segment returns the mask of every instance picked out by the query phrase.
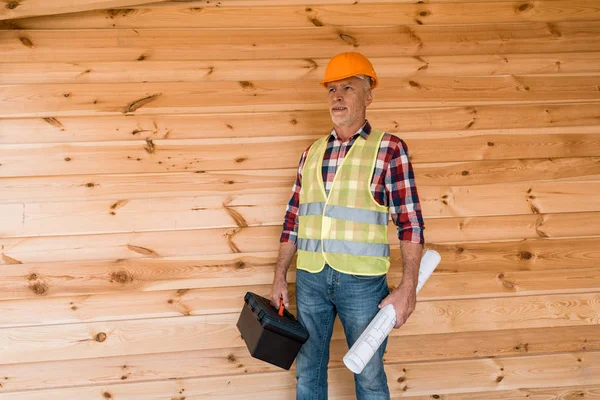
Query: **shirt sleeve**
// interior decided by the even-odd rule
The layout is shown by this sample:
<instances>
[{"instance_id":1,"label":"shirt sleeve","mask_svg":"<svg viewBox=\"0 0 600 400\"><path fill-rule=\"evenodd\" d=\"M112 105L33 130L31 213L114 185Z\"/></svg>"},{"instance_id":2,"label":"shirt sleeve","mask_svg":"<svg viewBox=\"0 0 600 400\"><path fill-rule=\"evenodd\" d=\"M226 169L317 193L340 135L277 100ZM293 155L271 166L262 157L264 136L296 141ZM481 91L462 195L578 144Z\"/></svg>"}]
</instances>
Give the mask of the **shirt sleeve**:
<instances>
[{"instance_id":1,"label":"shirt sleeve","mask_svg":"<svg viewBox=\"0 0 600 400\"><path fill-rule=\"evenodd\" d=\"M391 214L393 221L397 227L399 240L417 243L424 244L424 224L413 171L412 165L409 158L408 148L405 142L398 138L398 145L394 151L385 176L385 187Z\"/></svg>"},{"instance_id":2,"label":"shirt sleeve","mask_svg":"<svg viewBox=\"0 0 600 400\"><path fill-rule=\"evenodd\" d=\"M295 182L292 188L292 192L287 206L283 224L283 230L280 238L280 242L289 242L293 244L297 244L298 224L299 203L302 177L302 170L309 148L301 156L298 168Z\"/></svg>"}]
</instances>

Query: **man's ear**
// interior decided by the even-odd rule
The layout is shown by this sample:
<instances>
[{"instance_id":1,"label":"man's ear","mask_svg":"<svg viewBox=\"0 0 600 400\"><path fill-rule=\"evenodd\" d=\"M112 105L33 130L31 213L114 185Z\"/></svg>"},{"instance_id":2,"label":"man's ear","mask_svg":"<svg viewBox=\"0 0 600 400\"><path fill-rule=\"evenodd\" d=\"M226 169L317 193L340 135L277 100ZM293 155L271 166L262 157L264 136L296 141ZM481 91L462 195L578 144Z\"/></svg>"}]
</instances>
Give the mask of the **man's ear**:
<instances>
[{"instance_id":1,"label":"man's ear","mask_svg":"<svg viewBox=\"0 0 600 400\"><path fill-rule=\"evenodd\" d=\"M369 89L366 94L365 100L365 104L367 107L372 103L373 99L373 94L371 90Z\"/></svg>"}]
</instances>

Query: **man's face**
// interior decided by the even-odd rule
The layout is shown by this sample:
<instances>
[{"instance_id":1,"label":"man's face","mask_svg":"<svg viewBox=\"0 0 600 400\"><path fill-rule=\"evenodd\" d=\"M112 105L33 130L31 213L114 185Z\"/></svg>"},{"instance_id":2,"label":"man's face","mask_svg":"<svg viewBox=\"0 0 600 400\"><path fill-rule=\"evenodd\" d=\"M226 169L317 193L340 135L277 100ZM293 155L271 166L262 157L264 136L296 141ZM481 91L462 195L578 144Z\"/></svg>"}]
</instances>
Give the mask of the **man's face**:
<instances>
[{"instance_id":1,"label":"man's face","mask_svg":"<svg viewBox=\"0 0 600 400\"><path fill-rule=\"evenodd\" d=\"M365 119L367 106L372 102L372 96L371 91L366 89L365 81L357 77L352 77L327 83L328 97L328 103L332 120L335 126L352 126L356 124L362 124Z\"/></svg>"}]
</instances>

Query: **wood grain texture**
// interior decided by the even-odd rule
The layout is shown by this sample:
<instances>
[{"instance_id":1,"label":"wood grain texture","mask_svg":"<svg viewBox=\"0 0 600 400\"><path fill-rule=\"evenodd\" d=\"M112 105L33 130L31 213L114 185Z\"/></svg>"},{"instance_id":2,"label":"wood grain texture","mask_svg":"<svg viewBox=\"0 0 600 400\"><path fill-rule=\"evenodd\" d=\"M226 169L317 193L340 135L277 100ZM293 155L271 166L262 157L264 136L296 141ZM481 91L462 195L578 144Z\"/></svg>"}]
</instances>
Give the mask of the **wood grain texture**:
<instances>
[{"instance_id":1,"label":"wood grain texture","mask_svg":"<svg viewBox=\"0 0 600 400\"><path fill-rule=\"evenodd\" d=\"M225 263L246 262L245 255L240 253L277 251L281 226L225 229L166 231L85 235L8 238L0 238L2 249L0 263L4 264L131 259L142 258L207 256L206 261L214 264ZM497 241L548 238L600 236L600 213L537 214L509 216L426 219L426 243L457 243L477 241ZM395 226L390 225L388 235L393 246L397 246Z\"/></svg>"},{"instance_id":2,"label":"wood grain texture","mask_svg":"<svg viewBox=\"0 0 600 400\"><path fill-rule=\"evenodd\" d=\"M67 235L225 228L236 229L256 226L281 225L290 193L289 187L280 190L269 189L256 194L244 194L226 193L219 195L201 195L190 197L102 200L15 204L0 204L0 213L3 217L0 232L4 237L23 237L53 235ZM458 217L502 216L555 213L600 212L600 180L584 180L562 181L558 190L554 181L488 184L457 186L420 186L418 190L423 217L428 219Z\"/></svg>"},{"instance_id":3,"label":"wood grain texture","mask_svg":"<svg viewBox=\"0 0 600 400\"><path fill-rule=\"evenodd\" d=\"M102 9L108 7L117 7L132 6L146 3L159 2L155 0L79 0L75 2L68 0L54 0L51 2L40 0L15 0L7 1L0 9L0 20L5 20L17 18L32 17L43 15L50 15L66 13L73 13L98 9Z\"/></svg>"},{"instance_id":4,"label":"wood grain texture","mask_svg":"<svg viewBox=\"0 0 600 400\"><path fill-rule=\"evenodd\" d=\"M246 270L238 274L229 272L230 279L236 279L235 286L208 287L211 283L211 277L227 272L227 268L190 266L164 272L156 269L150 271L128 268L126 263L104 266L103 270L90 268L89 263L81 267L66 264L61 276L42 266L20 266L20 275L15 274L16 267L8 268L2 275L2 287L0 327L7 327L152 318L174 317L184 315L206 315L239 312L245 294L249 291L268 298L271 287L272 273L265 267L237 267ZM419 295L419 301L497 297L507 297L590 292L600 287L600 268L578 268L574 264L568 269L556 269L545 271L510 271L472 272L433 275ZM400 268L394 266L388 274L388 281L392 289L400 282L402 274ZM295 307L294 294L295 270L288 274L292 309ZM252 281L265 283L261 285L251 285ZM254 272L258 274L251 279L247 277Z\"/></svg>"},{"instance_id":5,"label":"wood grain texture","mask_svg":"<svg viewBox=\"0 0 600 400\"><path fill-rule=\"evenodd\" d=\"M86 358L211 349L217 349L230 346L243 347L243 342L235 325L240 313L197 316L189 315L182 309L181 317L173 317L74 324L7 328L0 330L0 346L1 364L78 359ZM454 300L444 300L418 303L414 313L403 327L390 333L391 338L414 335L477 331L493 331L503 329L515 329L597 325L600 318L600 294L596 293L581 294L563 294L525 297ZM337 323L333 337L342 339L343 331Z\"/></svg>"},{"instance_id":6,"label":"wood grain texture","mask_svg":"<svg viewBox=\"0 0 600 400\"><path fill-rule=\"evenodd\" d=\"M305 110L323 110L326 106L326 90L316 85L304 85L296 81L240 81L236 82L189 82L74 84L7 85L0 87L0 102L4 117L29 117L33 116L54 117L64 115L93 115L183 113L250 112ZM377 88L374 107L381 108L402 108L451 105L458 106L470 106L482 104L509 104L600 101L600 75L581 76L559 75L537 75L535 76L421 77L413 79L388 79Z\"/></svg>"},{"instance_id":7,"label":"wood grain texture","mask_svg":"<svg viewBox=\"0 0 600 400\"><path fill-rule=\"evenodd\" d=\"M570 21L589 21L600 20L600 7L595 0L544 0L533 4L524 2L514 4L506 2L464 3L459 7L454 4L438 3L428 4L374 4L356 3L352 8L352 13L348 13L348 5L306 5L266 7L190 7L185 3L175 7L152 8L136 7L116 10L112 9L57 16L28 19L24 21L15 21L18 26L25 29L50 29L171 28L272 28L339 26L449 25L458 24L510 23L528 21L547 22Z\"/></svg>"},{"instance_id":8,"label":"wood grain texture","mask_svg":"<svg viewBox=\"0 0 600 400\"><path fill-rule=\"evenodd\" d=\"M276 192L291 190L297 171L294 167L271 170L207 171L203 173L188 172L129 174L66 175L5 178L0 181L0 204L17 203L38 203L43 202L97 200L117 201L125 198L130 200L134 199L192 197L197 195L210 196L230 193L243 194L260 194L267 187ZM413 168L418 186L438 186L443 184L457 186L483 184L489 183L526 182L551 180L555 181L587 179L596 180L600 177L600 157L575 157L573 158L559 158L475 161L444 163L414 163Z\"/></svg>"},{"instance_id":9,"label":"wood grain texture","mask_svg":"<svg viewBox=\"0 0 600 400\"><path fill-rule=\"evenodd\" d=\"M194 377L221 376L281 371L276 367L251 357L245 347L231 347L214 350L204 350L169 353L95 358L86 360L73 360L4 365L0 365L0 375L11 377L4 381L0 394L20 390L36 390L67 386L100 385L137 382L152 380L164 380L175 377L182 379ZM407 363L472 358L476 359L493 357L581 351L599 351L598 332L600 328L596 326L568 327L489 331L409 336L405 336L400 340L390 340L387 348L386 363ZM348 348L345 339L334 339L331 344L331 357L329 366L333 368L342 367L342 358ZM427 340L427 346L423 346L423 340Z\"/></svg>"},{"instance_id":10,"label":"wood grain texture","mask_svg":"<svg viewBox=\"0 0 600 400\"><path fill-rule=\"evenodd\" d=\"M555 394L564 395L563 399L576 398L587 393L598 396L598 352L582 353L565 353L558 355L546 355L522 357L508 357L489 360L468 360L406 364L391 364L386 367L392 396L422 400L442 395L447 399L475 399L474 395L487 395L486 391L495 392L491 398L522 398L547 399L556 399ZM215 398L244 399L248 396L247 390L251 385L263 398L277 400L295 398L295 377L289 372L271 373L184 379L126 384L114 384L92 387L55 389L37 392L15 392L1 397L19 400L27 400L52 397L65 398L75 395L82 399L113 398L121 397L135 400L147 398L149 393L167 398L181 396L193 399L211 399ZM354 395L351 372L343 368L334 368L329 373L331 399L347 399ZM432 385L429 376L432 371L445 377ZM507 393L510 397L496 397ZM542 381L547 387L540 387Z\"/></svg>"},{"instance_id":11,"label":"wood grain texture","mask_svg":"<svg viewBox=\"0 0 600 400\"><path fill-rule=\"evenodd\" d=\"M167 29L85 30L78 31L14 30L3 31L0 37L0 58L12 62L38 62L123 61L148 60L157 61L253 59L271 59L275 51L280 59L327 58L334 54L355 48L369 57L380 57L446 55L531 53L600 51L600 28L595 21L588 22L528 23L436 26L398 26L375 29L363 27L321 27L284 29L256 29L249 32L244 29L210 30L189 28L182 30Z\"/></svg>"},{"instance_id":12,"label":"wood grain texture","mask_svg":"<svg viewBox=\"0 0 600 400\"><path fill-rule=\"evenodd\" d=\"M76 301L78 310L87 302L99 306L103 303L87 296L96 293L110 293L124 297L138 296L150 305L162 298L163 294L147 295L140 292L200 289L210 299L221 290L230 295L231 304L238 304L246 286L268 285L260 288L266 295L272 278L276 257L276 251L257 253L239 253L228 256L194 256L170 258L138 258L109 260L66 262L41 262L22 264L3 253L4 263L0 276L2 292L1 299L36 298L44 302L43 315L35 312L38 303L26 301L22 304L31 312L21 313L20 307L5 303L0 324L29 324L42 323L45 318L79 318L80 316L63 307L66 301ZM420 298L429 299L440 297L471 297L475 294L522 295L532 290L549 290L548 285L558 290L577 290L595 285L595 272L600 258L598 238L576 238L572 239L546 239L500 242L473 242L450 244L425 245L439 252L443 260L429 285L420 293ZM402 273L401 255L398 246L393 244L391 252L391 267L388 275L389 285L394 286L400 281ZM216 313L223 304L201 305L199 313ZM292 263L287 282L295 282L295 262ZM85 310L81 318L96 318L93 311ZM570 280L559 282L563 277L556 271L562 271ZM138 305L136 301L128 300L123 303ZM124 307L123 312L128 316L132 311ZM274 235L269 242L276 243L278 238ZM69 298L46 300L56 296ZM60 317L49 311L58 310ZM218 248L213 242L206 245ZM233 310L225 306L224 312ZM190 292L187 296L199 296ZM473 281L465 281L469 276Z\"/></svg>"},{"instance_id":13,"label":"wood grain texture","mask_svg":"<svg viewBox=\"0 0 600 400\"><path fill-rule=\"evenodd\" d=\"M237 171L297 168L300 156L319 136L291 136L271 137L178 140L174 139L140 140L109 142L89 142L0 145L0 177L48 176L94 174L128 174L182 172L204 173L208 171ZM533 158L594 157L588 160L588 171L594 170L600 151L600 126L566 128L544 128L539 130L519 129L484 130L418 133L406 133L401 135L408 147L408 153L412 164L426 163L461 162L480 160L509 160ZM465 169L469 175L478 173L467 168L460 170L461 177ZM546 160L546 164L554 164L553 160ZM562 176L570 176L568 172L561 172Z\"/></svg>"},{"instance_id":14,"label":"wood grain texture","mask_svg":"<svg viewBox=\"0 0 600 400\"><path fill-rule=\"evenodd\" d=\"M313 59L282 59L185 61L107 61L24 63L2 62L0 66L4 84L36 84L109 83L233 81L294 80L312 84L321 81L328 59L321 58ZM424 76L450 76L457 75L480 76L511 75L587 75L600 73L600 53L596 52L568 53L483 55L460 55L409 57L373 57L369 59L376 69L378 77L384 81L393 78L416 78Z\"/></svg>"},{"instance_id":15,"label":"wood grain texture","mask_svg":"<svg viewBox=\"0 0 600 400\"><path fill-rule=\"evenodd\" d=\"M203 139L267 137L274 138L285 136L318 136L327 134L332 124L324 102L322 111L305 111L258 113L183 114L92 116L79 117L57 116L38 118L0 118L0 144L29 144L176 139ZM600 103L579 103L575 104L532 104L398 109L368 109L368 119L378 129L394 133L408 140L429 137L431 132L445 132L455 140L459 140L462 133L484 130L481 135L496 133L529 135L533 133L586 133L585 129L577 132L577 127L596 127L600 118ZM529 158L541 157L532 154ZM255 129L259 124L262 129Z\"/></svg>"}]
</instances>

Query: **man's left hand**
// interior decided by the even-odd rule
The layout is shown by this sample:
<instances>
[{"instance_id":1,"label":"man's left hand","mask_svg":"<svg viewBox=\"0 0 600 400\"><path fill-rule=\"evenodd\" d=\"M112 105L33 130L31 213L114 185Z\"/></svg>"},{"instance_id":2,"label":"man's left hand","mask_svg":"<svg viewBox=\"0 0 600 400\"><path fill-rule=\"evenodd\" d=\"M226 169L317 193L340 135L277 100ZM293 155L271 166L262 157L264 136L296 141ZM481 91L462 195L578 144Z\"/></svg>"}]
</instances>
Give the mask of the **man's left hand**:
<instances>
[{"instance_id":1,"label":"man's left hand","mask_svg":"<svg viewBox=\"0 0 600 400\"><path fill-rule=\"evenodd\" d=\"M409 282L408 283L402 282L398 287L394 289L392 293L382 300L378 307L381 308L389 304L393 304L396 312L396 324L394 328L397 329L401 327L408 319L415 309L416 303L416 289L415 285Z\"/></svg>"}]
</instances>

